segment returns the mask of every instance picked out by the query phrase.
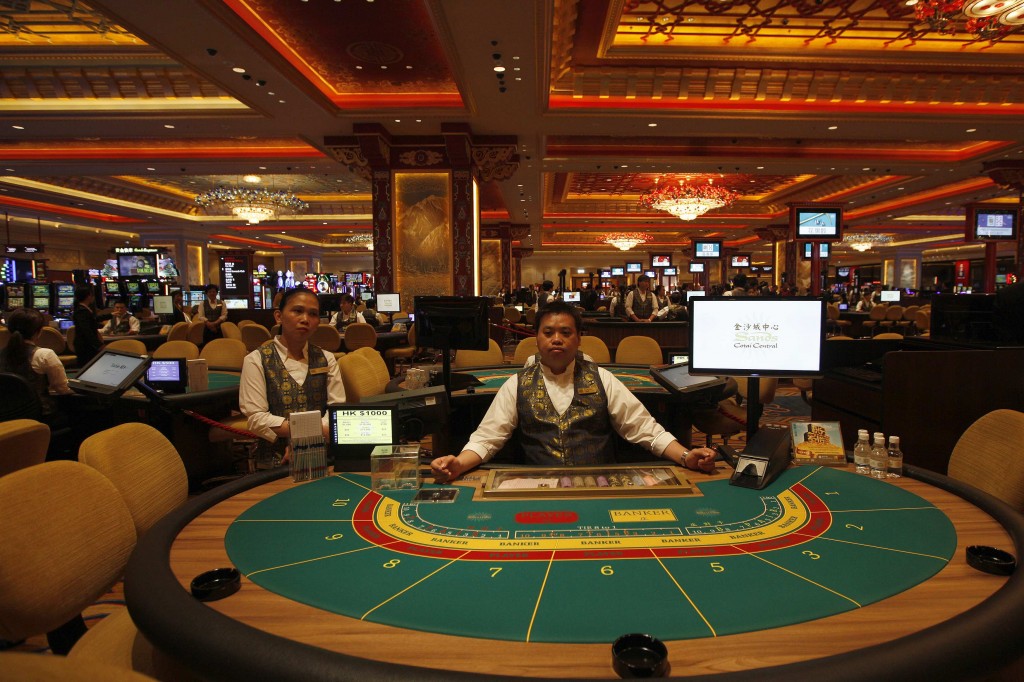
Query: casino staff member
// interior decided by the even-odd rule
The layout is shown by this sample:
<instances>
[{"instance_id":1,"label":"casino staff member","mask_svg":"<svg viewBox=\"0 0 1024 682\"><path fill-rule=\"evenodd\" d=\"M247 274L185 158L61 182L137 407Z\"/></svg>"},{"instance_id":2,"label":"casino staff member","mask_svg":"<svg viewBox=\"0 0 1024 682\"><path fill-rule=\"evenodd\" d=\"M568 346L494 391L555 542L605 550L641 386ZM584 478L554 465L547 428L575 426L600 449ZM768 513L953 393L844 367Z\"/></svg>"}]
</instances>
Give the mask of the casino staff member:
<instances>
[{"instance_id":1,"label":"casino staff member","mask_svg":"<svg viewBox=\"0 0 1024 682\"><path fill-rule=\"evenodd\" d=\"M650 278L646 274L642 274L637 277L635 289L625 297L625 310L628 319L635 322L653 322L661 306L657 296L651 292Z\"/></svg>"},{"instance_id":2,"label":"casino staff member","mask_svg":"<svg viewBox=\"0 0 1024 682\"><path fill-rule=\"evenodd\" d=\"M274 311L275 322L281 326L280 334L247 355L243 361L239 392L239 408L247 417L247 429L268 441L281 445L290 435L289 414L317 409L322 413L324 436L328 436L327 404L345 402L345 393L339 369L334 355L310 343L308 338L320 323L319 302L315 294L303 287L287 290L281 299L279 308Z\"/></svg>"},{"instance_id":3,"label":"casino staff member","mask_svg":"<svg viewBox=\"0 0 1024 682\"><path fill-rule=\"evenodd\" d=\"M34 387L42 405L42 420L53 427L57 423L57 407L50 394L71 394L64 366L53 350L36 346L46 322L43 314L34 309L18 308L10 313L7 321L10 334L9 340L5 348L0 351L0 371L18 374L27 380Z\"/></svg>"},{"instance_id":4,"label":"casino staff member","mask_svg":"<svg viewBox=\"0 0 1024 682\"><path fill-rule=\"evenodd\" d=\"M641 445L661 457L689 469L710 472L714 470L715 451L707 448L687 449L653 419L637 398L610 372L585 359L578 353L582 318L577 308L556 300L545 307L537 316L537 339L540 361L526 366L506 381L496 395L482 422L458 457L450 455L434 459L430 466L439 482L453 479L492 457L516 430L529 463L553 466L614 463L613 430L628 441Z\"/></svg>"},{"instance_id":5,"label":"casino staff member","mask_svg":"<svg viewBox=\"0 0 1024 682\"><path fill-rule=\"evenodd\" d=\"M355 311L354 297L348 293L343 293L339 300L340 310L333 315L329 324L336 327L340 333L344 334L345 328L350 324L356 322L365 323L365 319L362 313Z\"/></svg>"},{"instance_id":6,"label":"casino staff member","mask_svg":"<svg viewBox=\"0 0 1024 682\"><path fill-rule=\"evenodd\" d=\"M183 322L190 323L192 319L190 312L183 307L183 291L177 290L172 295L172 301L173 311L171 315L170 323L175 324L179 322Z\"/></svg>"},{"instance_id":7,"label":"casino staff member","mask_svg":"<svg viewBox=\"0 0 1024 682\"><path fill-rule=\"evenodd\" d=\"M74 343L74 348L77 358L77 364L79 368L83 367L98 354L104 343L100 333L93 305L95 301L95 294L93 286L88 284L79 284L75 290L75 297L76 305L72 316L75 330Z\"/></svg>"},{"instance_id":8,"label":"casino staff member","mask_svg":"<svg viewBox=\"0 0 1024 682\"><path fill-rule=\"evenodd\" d=\"M218 299L219 287L211 283L204 288L205 299L200 306L195 319L205 321L205 326L203 336L203 344L207 343L213 339L222 337L221 325L227 318L228 311L223 302Z\"/></svg>"},{"instance_id":9,"label":"casino staff member","mask_svg":"<svg viewBox=\"0 0 1024 682\"><path fill-rule=\"evenodd\" d=\"M114 302L112 318L101 329L101 335L132 335L139 334L141 326L140 321L128 312L127 304L123 301Z\"/></svg>"}]
</instances>

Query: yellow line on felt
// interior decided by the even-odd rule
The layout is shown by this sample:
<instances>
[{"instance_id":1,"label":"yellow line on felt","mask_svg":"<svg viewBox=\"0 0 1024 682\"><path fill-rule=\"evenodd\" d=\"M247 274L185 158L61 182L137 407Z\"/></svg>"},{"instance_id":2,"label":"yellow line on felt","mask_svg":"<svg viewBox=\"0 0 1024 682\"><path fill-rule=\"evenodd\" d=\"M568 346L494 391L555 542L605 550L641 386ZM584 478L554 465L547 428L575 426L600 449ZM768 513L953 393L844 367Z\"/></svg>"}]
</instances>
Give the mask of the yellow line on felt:
<instances>
[{"instance_id":1,"label":"yellow line on felt","mask_svg":"<svg viewBox=\"0 0 1024 682\"><path fill-rule=\"evenodd\" d=\"M888 547L864 543L848 541L827 537L823 536L814 536L815 538L839 543L865 547L905 554L936 559L946 562L950 560L944 557ZM802 535L798 531L795 535Z\"/></svg>"},{"instance_id":2,"label":"yellow line on felt","mask_svg":"<svg viewBox=\"0 0 1024 682\"><path fill-rule=\"evenodd\" d=\"M830 509L831 514L833 514L856 512L867 512L890 511L907 511L930 510L934 510L938 511L938 508L933 506L924 506L920 507L892 508L855 509L838 510Z\"/></svg>"},{"instance_id":3,"label":"yellow line on felt","mask_svg":"<svg viewBox=\"0 0 1024 682\"><path fill-rule=\"evenodd\" d=\"M372 608L361 616L360 620L364 619L372 612L408 591L459 560L469 552L467 551L438 568L402 590L398 592L376 606Z\"/></svg>"},{"instance_id":4,"label":"yellow line on felt","mask_svg":"<svg viewBox=\"0 0 1024 682\"><path fill-rule=\"evenodd\" d=\"M823 467L818 467L809 473L798 481L791 485L790 488L795 485L801 484L819 471L821 471Z\"/></svg>"},{"instance_id":5,"label":"yellow line on felt","mask_svg":"<svg viewBox=\"0 0 1024 682\"><path fill-rule=\"evenodd\" d=\"M549 559L545 574L535 605L529 624L525 641L529 643L532 632L532 629L546 585L546 584L554 558L555 551L551 551L551 555Z\"/></svg>"},{"instance_id":6,"label":"yellow line on felt","mask_svg":"<svg viewBox=\"0 0 1024 682\"><path fill-rule=\"evenodd\" d=\"M242 523L280 522L288 523L295 522L347 522L351 523L354 519L350 518L335 518L333 519L236 519L235 522Z\"/></svg>"},{"instance_id":7,"label":"yellow line on felt","mask_svg":"<svg viewBox=\"0 0 1024 682\"><path fill-rule=\"evenodd\" d=\"M247 578L260 573L300 565L313 562L344 555L362 551L369 549L377 548L377 545L369 545L369 546L346 551L305 560L257 570L246 575Z\"/></svg>"},{"instance_id":8,"label":"yellow line on felt","mask_svg":"<svg viewBox=\"0 0 1024 682\"><path fill-rule=\"evenodd\" d=\"M335 474L335 477L359 487L360 487L369 492L371 492L371 489L340 474Z\"/></svg>"},{"instance_id":9,"label":"yellow line on felt","mask_svg":"<svg viewBox=\"0 0 1024 682\"><path fill-rule=\"evenodd\" d=\"M713 637L717 637L716 631L687 593L679 584L674 577L661 560L652 550L649 550L654 557L658 562L669 577L689 603L694 610L700 617L707 626L711 632Z\"/></svg>"},{"instance_id":10,"label":"yellow line on felt","mask_svg":"<svg viewBox=\"0 0 1024 682\"><path fill-rule=\"evenodd\" d=\"M792 575L851 602L858 607L863 606L851 598L832 589L775 563L767 560L757 554L749 552L740 547L736 547L746 554L764 562Z\"/></svg>"}]
</instances>

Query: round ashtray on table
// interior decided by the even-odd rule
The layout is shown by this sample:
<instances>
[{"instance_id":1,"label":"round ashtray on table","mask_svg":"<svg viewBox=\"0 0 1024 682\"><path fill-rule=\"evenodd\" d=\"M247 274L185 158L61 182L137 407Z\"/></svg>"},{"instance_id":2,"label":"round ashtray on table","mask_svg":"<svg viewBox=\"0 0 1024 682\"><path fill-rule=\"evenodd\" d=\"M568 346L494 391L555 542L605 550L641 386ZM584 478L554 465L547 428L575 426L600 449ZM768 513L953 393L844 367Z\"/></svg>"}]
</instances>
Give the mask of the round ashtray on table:
<instances>
[{"instance_id":1,"label":"round ashtray on table","mask_svg":"<svg viewBox=\"0 0 1024 682\"><path fill-rule=\"evenodd\" d=\"M972 545L966 548L966 557L968 565L980 571L996 575L1008 576L1014 572L1016 562L1014 557L1007 552L993 547Z\"/></svg>"},{"instance_id":2,"label":"round ashtray on table","mask_svg":"<svg viewBox=\"0 0 1024 682\"><path fill-rule=\"evenodd\" d=\"M612 647L613 669L622 678L635 678L662 677L667 674L669 665L667 655L667 649L664 643L652 635L637 633L623 635L614 641Z\"/></svg>"},{"instance_id":3,"label":"round ashtray on table","mask_svg":"<svg viewBox=\"0 0 1024 682\"><path fill-rule=\"evenodd\" d=\"M194 597L203 602L214 601L228 597L240 589L241 581L240 572L235 568L220 568L205 572L193 579L191 583L191 592Z\"/></svg>"}]
</instances>

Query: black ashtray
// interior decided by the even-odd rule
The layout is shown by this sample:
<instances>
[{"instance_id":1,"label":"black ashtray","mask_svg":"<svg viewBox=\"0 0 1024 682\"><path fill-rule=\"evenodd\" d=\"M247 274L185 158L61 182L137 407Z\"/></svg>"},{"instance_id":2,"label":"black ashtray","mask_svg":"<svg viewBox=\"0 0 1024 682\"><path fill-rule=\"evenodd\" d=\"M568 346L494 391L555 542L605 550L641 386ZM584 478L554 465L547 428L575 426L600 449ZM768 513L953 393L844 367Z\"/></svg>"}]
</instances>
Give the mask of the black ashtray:
<instances>
[{"instance_id":1,"label":"black ashtray","mask_svg":"<svg viewBox=\"0 0 1024 682\"><path fill-rule=\"evenodd\" d=\"M1010 575L1014 572L1016 561L1012 555L1002 550L988 546L967 546L966 551L966 557L968 565L980 571L992 574L1005 576Z\"/></svg>"},{"instance_id":2,"label":"black ashtray","mask_svg":"<svg viewBox=\"0 0 1024 682\"><path fill-rule=\"evenodd\" d=\"M219 568L201 574L191 581L191 592L194 597L203 602L214 601L230 596L240 589L241 579L239 571L235 568Z\"/></svg>"},{"instance_id":3,"label":"black ashtray","mask_svg":"<svg viewBox=\"0 0 1024 682\"><path fill-rule=\"evenodd\" d=\"M662 641L648 634L633 633L624 635L615 640L612 646L613 669L622 678L634 678L661 677L665 676L668 670L667 648Z\"/></svg>"}]
</instances>

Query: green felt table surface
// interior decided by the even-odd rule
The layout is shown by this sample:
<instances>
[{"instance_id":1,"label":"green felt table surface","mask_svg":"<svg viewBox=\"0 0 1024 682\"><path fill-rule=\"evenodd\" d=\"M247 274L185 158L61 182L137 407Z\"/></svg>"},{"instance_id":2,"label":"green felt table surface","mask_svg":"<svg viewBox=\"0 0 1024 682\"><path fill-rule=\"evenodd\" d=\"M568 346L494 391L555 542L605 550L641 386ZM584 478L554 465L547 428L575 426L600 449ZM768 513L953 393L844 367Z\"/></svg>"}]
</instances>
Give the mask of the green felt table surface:
<instances>
[{"instance_id":1,"label":"green felt table surface","mask_svg":"<svg viewBox=\"0 0 1024 682\"><path fill-rule=\"evenodd\" d=\"M454 503L414 503L412 491L374 493L366 475L344 473L295 487L254 505L230 525L225 542L231 560L251 581L286 597L347 616L407 628L467 636L521 641L604 642L627 632L648 632L666 640L709 637L781 626L855 609L908 589L941 571L956 550L956 532L946 515L921 497L882 481L828 468L794 467L763 492L737 488L724 481L703 481L698 496L581 499L473 500L471 488L462 487Z\"/></svg>"},{"instance_id":2,"label":"green felt table surface","mask_svg":"<svg viewBox=\"0 0 1024 682\"><path fill-rule=\"evenodd\" d=\"M629 390L637 391L667 392L650 376L649 368L637 365L601 365L621 381ZM471 374L484 383L484 385L477 390L486 389L497 390L507 379L520 369L520 366L506 365L508 366L455 370L461 373Z\"/></svg>"}]
</instances>

